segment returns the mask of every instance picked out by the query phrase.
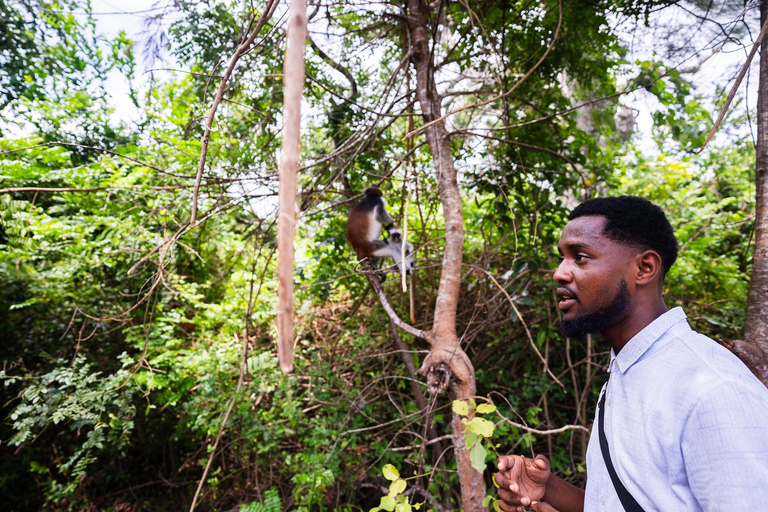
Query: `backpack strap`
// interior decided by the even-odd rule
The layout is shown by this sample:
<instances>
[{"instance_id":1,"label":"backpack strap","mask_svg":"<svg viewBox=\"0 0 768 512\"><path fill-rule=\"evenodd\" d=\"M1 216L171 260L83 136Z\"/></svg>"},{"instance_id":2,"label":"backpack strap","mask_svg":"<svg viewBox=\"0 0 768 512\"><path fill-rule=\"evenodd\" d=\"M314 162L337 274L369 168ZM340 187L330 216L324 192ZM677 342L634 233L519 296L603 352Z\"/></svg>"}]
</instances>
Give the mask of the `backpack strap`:
<instances>
[{"instance_id":1,"label":"backpack strap","mask_svg":"<svg viewBox=\"0 0 768 512\"><path fill-rule=\"evenodd\" d=\"M644 512L642 508L624 486L618 476L612 463L607 439L604 432L604 409L607 389L604 389L599 404L598 425L599 441L601 450L609 475L622 505L626 512Z\"/></svg>"}]
</instances>

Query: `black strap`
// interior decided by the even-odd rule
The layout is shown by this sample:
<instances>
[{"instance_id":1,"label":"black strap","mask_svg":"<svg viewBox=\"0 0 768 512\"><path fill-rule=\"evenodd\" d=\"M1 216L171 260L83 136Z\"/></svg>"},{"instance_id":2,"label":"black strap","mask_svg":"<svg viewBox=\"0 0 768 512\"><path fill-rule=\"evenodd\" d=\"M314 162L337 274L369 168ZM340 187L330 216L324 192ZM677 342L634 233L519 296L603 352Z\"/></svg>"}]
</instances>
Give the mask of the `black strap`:
<instances>
[{"instance_id":1,"label":"black strap","mask_svg":"<svg viewBox=\"0 0 768 512\"><path fill-rule=\"evenodd\" d=\"M604 391L599 402L598 429L600 446L607 469L611 479L622 505L626 512L643 512L642 508L624 486L620 480L615 470L611 460L608 443L604 431L604 409L606 392Z\"/></svg>"}]
</instances>

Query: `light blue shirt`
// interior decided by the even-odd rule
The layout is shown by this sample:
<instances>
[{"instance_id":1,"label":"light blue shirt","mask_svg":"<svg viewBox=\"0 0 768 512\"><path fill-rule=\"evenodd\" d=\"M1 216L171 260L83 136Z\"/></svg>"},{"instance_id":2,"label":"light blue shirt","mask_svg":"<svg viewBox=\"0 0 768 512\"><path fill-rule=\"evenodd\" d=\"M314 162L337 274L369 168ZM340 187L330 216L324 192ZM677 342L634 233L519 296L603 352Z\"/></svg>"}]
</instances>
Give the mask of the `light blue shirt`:
<instances>
[{"instance_id":1,"label":"light blue shirt","mask_svg":"<svg viewBox=\"0 0 768 512\"><path fill-rule=\"evenodd\" d=\"M729 511L768 511L768 389L761 384L738 358L712 340L691 330L682 308L674 308L658 318L630 340L617 356L612 354L605 409L605 431L614 467L622 483L646 512ZM609 476L601 453L595 419L587 452L587 480L584 511L619 512L623 509Z\"/></svg>"}]
</instances>

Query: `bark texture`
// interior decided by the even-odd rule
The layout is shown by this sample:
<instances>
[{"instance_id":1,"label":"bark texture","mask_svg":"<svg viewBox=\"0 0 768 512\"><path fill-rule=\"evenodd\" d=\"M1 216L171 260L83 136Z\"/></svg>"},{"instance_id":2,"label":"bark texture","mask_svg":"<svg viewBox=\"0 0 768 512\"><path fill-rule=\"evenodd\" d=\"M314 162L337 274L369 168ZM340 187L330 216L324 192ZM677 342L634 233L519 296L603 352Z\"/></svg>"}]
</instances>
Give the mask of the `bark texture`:
<instances>
[{"instance_id":1,"label":"bark texture","mask_svg":"<svg viewBox=\"0 0 768 512\"><path fill-rule=\"evenodd\" d=\"M304 82L304 50L307 32L306 0L291 0L287 37L288 41L283 75L284 85L284 108L285 116L282 134L282 148L279 175L278 262L278 305L277 318L278 340L278 356L281 369L285 374L293 370L294 302L294 285L293 278L294 256L294 242L296 218L296 190L298 166L300 153L300 111Z\"/></svg>"},{"instance_id":2,"label":"bark texture","mask_svg":"<svg viewBox=\"0 0 768 512\"><path fill-rule=\"evenodd\" d=\"M431 154L445 220L445 250L442 262L442 269L435 306L433 327L430 335L431 349L420 370L421 375L426 375L430 393L439 393L450 387L454 399L462 399L475 395L476 389L474 370L469 358L459 345L456 329L456 314L459 294L463 252L463 215L461 198L457 181L457 174L450 148L450 137L442 120L429 125L424 131ZM425 125L441 117L441 98L435 85L428 27L427 7L422 0L407 0L407 25L411 48L411 60L416 72L416 95ZM473 468L464 443L464 425L455 414L453 419L454 449L462 494L462 509L466 512L485 510L481 502L485 495L483 476Z\"/></svg>"},{"instance_id":3,"label":"bark texture","mask_svg":"<svg viewBox=\"0 0 768 512\"><path fill-rule=\"evenodd\" d=\"M754 354L748 359L742 358L764 383L768 381L768 208L768 54L764 48L760 53L760 65L757 124L756 165L755 173L756 193L755 247L745 326L744 341L755 349L743 352ZM761 15L761 26L763 26L768 18L768 2L764 1L760 3Z\"/></svg>"}]
</instances>

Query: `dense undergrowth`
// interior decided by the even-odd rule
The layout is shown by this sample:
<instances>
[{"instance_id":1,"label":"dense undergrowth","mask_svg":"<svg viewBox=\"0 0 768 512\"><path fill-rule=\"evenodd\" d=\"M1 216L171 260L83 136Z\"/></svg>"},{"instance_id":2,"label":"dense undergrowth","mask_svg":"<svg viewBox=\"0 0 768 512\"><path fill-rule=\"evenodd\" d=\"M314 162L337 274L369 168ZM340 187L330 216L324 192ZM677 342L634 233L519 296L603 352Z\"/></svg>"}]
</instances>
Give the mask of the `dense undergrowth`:
<instances>
[{"instance_id":1,"label":"dense undergrowth","mask_svg":"<svg viewBox=\"0 0 768 512\"><path fill-rule=\"evenodd\" d=\"M112 69L135 81L133 46L123 35L109 42L65 12L84 3L37 1L18 7L17 30L5 34L40 50L27 65L48 89L18 84L5 110L22 129L0 139L0 404L0 493L7 510L188 510L209 459L198 510L282 511L367 511L377 506L389 483L380 469L390 463L407 479L410 501L441 512L459 508L458 482L450 446L451 403L447 396L430 397L429 414L419 412L404 357L419 365L429 346L404 334L408 352L395 343L388 319L357 269L343 229L349 200L367 184L381 184L396 219L406 219L417 251L414 289L416 326L429 329L440 271L443 226L427 150L402 139L414 126L399 116L369 126L371 111L341 102L323 56L308 55L308 116L301 190L302 223L298 235L296 369L288 376L279 372L275 347L275 198L281 89L274 73L281 62L282 31L272 30L228 94L233 99L221 114L203 184L199 225L188 230L191 185L197 164L211 63L228 56L243 21L222 3L178 2L182 18L171 26L175 55L194 73L175 75L131 96L145 116L135 126L114 121L102 77ZM611 100L586 111L503 135L528 146L456 135L454 157L462 169L465 228L464 268L457 326L462 345L475 366L479 400L491 400L499 410L493 440L497 453L550 453L555 470L577 484L584 483L586 434L577 428L554 435L532 434L514 423L545 431L571 424L589 428L609 353L600 339L565 340L559 330L551 277L557 262L556 244L569 208L583 196L628 193L646 196L667 210L681 244L681 257L667 278L667 305L683 305L694 327L715 338L740 338L749 277L754 210L753 145L743 134L748 119L728 119L735 133L728 144L695 158L691 151L705 134L690 127L710 115L685 79L658 63L644 63L639 76L656 80L647 89L661 101L658 151L644 155L617 123L620 105ZM580 100L614 92L622 53L617 39L601 29L600 13L586 21L569 10L564 23L572 35L583 29L595 47L585 52L577 36L565 37L545 65L520 88L517 112L498 104L500 121L538 119L544 109L564 110ZM390 77L382 71L402 59L399 37L382 29L376 12L338 5L334 22L346 29L344 48L379 43L380 65L355 71L360 85L374 91ZM539 24L552 32L557 21L554 4L543 10L489 3L483 19L508 55L541 45L539 32L515 26ZM450 2L453 29L467 38L455 51L473 65L481 33L470 33L470 16ZM394 272L384 285L402 318L408 317L408 297ZM457 132L483 121L456 115ZM405 180L411 188L411 208L405 212ZM48 14L43 21L30 20L31 8ZM401 98L402 116L414 108ZM46 55L61 54L58 68ZM348 65L364 65L357 53ZM341 151L354 141L355 155ZM245 385L235 393L241 372Z\"/></svg>"}]
</instances>

